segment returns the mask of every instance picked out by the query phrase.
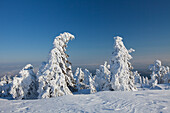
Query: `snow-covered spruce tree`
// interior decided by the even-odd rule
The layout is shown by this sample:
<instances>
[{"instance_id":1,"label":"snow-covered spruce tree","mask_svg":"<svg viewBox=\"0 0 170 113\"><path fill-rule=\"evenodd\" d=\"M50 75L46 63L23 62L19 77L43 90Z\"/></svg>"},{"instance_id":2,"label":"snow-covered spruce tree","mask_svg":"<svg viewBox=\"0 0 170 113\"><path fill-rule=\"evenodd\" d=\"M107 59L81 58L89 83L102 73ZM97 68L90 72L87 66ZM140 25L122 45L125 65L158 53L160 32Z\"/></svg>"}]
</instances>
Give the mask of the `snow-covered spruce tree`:
<instances>
[{"instance_id":1,"label":"snow-covered spruce tree","mask_svg":"<svg viewBox=\"0 0 170 113\"><path fill-rule=\"evenodd\" d=\"M149 85L149 81L148 77L146 77L145 82L146 85Z\"/></svg>"},{"instance_id":2,"label":"snow-covered spruce tree","mask_svg":"<svg viewBox=\"0 0 170 113\"><path fill-rule=\"evenodd\" d=\"M38 98L48 98L61 96L66 95L70 95L73 93L69 90L72 89L74 89L74 80L71 67L71 63L69 62L67 58L69 57L66 53L66 48L69 41L70 40L74 39L74 37L72 34L65 32L56 37L53 43L53 48L50 52L48 61L42 65L42 66L37 75L39 78L38 77L39 87L38 91L39 95Z\"/></svg>"},{"instance_id":3,"label":"snow-covered spruce tree","mask_svg":"<svg viewBox=\"0 0 170 113\"><path fill-rule=\"evenodd\" d=\"M170 73L166 73L168 74L165 74L163 78L165 84L166 83L170 83Z\"/></svg>"},{"instance_id":4,"label":"snow-covered spruce tree","mask_svg":"<svg viewBox=\"0 0 170 113\"><path fill-rule=\"evenodd\" d=\"M157 78L157 74L154 73L156 72L152 72L151 76L150 74L151 78L149 82L150 86L153 87L156 85L157 85L158 81Z\"/></svg>"},{"instance_id":5,"label":"snow-covered spruce tree","mask_svg":"<svg viewBox=\"0 0 170 113\"><path fill-rule=\"evenodd\" d=\"M90 93L94 93L98 91L96 89L95 86L94 78L93 78L91 73L90 73L86 68L83 72L81 68L77 68L75 73L74 76L76 80L76 85L78 90L86 89L90 89Z\"/></svg>"},{"instance_id":6,"label":"snow-covered spruce tree","mask_svg":"<svg viewBox=\"0 0 170 113\"><path fill-rule=\"evenodd\" d=\"M138 83L142 84L142 79L140 75L136 70L134 73L133 71L134 79L134 84L138 84Z\"/></svg>"},{"instance_id":7,"label":"snow-covered spruce tree","mask_svg":"<svg viewBox=\"0 0 170 113\"><path fill-rule=\"evenodd\" d=\"M90 85L89 76L92 78L92 75L87 68L86 70L85 68L84 73L84 79L83 83L86 85Z\"/></svg>"},{"instance_id":8,"label":"snow-covered spruce tree","mask_svg":"<svg viewBox=\"0 0 170 113\"><path fill-rule=\"evenodd\" d=\"M153 65L152 63L149 67L149 68L152 72L151 76L150 74L151 78L150 84L151 82L151 84L155 82L156 79L158 83L159 84L164 83L163 76L164 78L164 74L165 75L169 72L169 68L167 65L166 67L161 65L161 61L160 60L156 60Z\"/></svg>"},{"instance_id":9,"label":"snow-covered spruce tree","mask_svg":"<svg viewBox=\"0 0 170 113\"><path fill-rule=\"evenodd\" d=\"M138 89L134 86L134 82L133 78L134 80L133 73L129 70L132 69L131 63L128 61L133 58L132 57L129 53L133 52L134 51L133 49L127 50L124 45L122 41L122 38L118 36L113 38L115 39L115 40L114 47L114 48L111 59L110 64L111 77L111 81L109 85L107 87L109 86L109 90L117 91L121 90L119 91L135 91Z\"/></svg>"},{"instance_id":10,"label":"snow-covered spruce tree","mask_svg":"<svg viewBox=\"0 0 170 113\"><path fill-rule=\"evenodd\" d=\"M145 82L146 80L144 76L142 76L142 81L145 86Z\"/></svg>"},{"instance_id":11,"label":"snow-covered spruce tree","mask_svg":"<svg viewBox=\"0 0 170 113\"><path fill-rule=\"evenodd\" d=\"M10 97L11 96L10 92L12 84L12 80L11 76L8 76L6 75L2 77L0 81L0 97Z\"/></svg>"},{"instance_id":12,"label":"snow-covered spruce tree","mask_svg":"<svg viewBox=\"0 0 170 113\"><path fill-rule=\"evenodd\" d=\"M84 79L84 73L81 68L77 68L75 73L74 76L76 82L76 86L78 90L83 89L85 89L85 84L83 83Z\"/></svg>"},{"instance_id":13,"label":"snow-covered spruce tree","mask_svg":"<svg viewBox=\"0 0 170 113\"><path fill-rule=\"evenodd\" d=\"M12 92L10 92L13 98L18 99L32 99L37 98L37 91L36 76L33 70L33 66L30 64L28 64L20 71L18 76L16 75L13 80L11 91Z\"/></svg>"},{"instance_id":14,"label":"snow-covered spruce tree","mask_svg":"<svg viewBox=\"0 0 170 113\"><path fill-rule=\"evenodd\" d=\"M105 85L109 83L110 81L110 65L108 65L106 61L105 61L104 65L100 65L98 70L97 68L96 70L95 81L97 90L101 91L104 90L105 90Z\"/></svg>"},{"instance_id":15,"label":"snow-covered spruce tree","mask_svg":"<svg viewBox=\"0 0 170 113\"><path fill-rule=\"evenodd\" d=\"M89 79L90 91L91 94L98 92L97 91L95 87L95 83L93 79L92 80L92 76L89 76Z\"/></svg>"}]
</instances>

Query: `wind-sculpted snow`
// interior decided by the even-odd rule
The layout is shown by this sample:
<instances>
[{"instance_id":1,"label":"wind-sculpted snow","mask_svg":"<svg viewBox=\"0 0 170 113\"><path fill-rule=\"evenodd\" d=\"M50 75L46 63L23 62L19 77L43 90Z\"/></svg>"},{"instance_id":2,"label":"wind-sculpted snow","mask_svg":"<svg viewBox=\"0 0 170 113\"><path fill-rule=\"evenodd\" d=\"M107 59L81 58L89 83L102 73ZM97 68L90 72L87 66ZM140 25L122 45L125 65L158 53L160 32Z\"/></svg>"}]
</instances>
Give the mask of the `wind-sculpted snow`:
<instances>
[{"instance_id":1,"label":"wind-sculpted snow","mask_svg":"<svg viewBox=\"0 0 170 113\"><path fill-rule=\"evenodd\" d=\"M0 112L4 112L8 113L13 112L26 112L53 113L86 113L84 112L91 113L152 113L169 113L170 109L170 90L147 90L145 91L138 91L134 92L124 91L125 92L119 91L104 91L93 94L85 95L66 95L61 97L55 98L46 99L28 100L12 100L0 99Z\"/></svg>"}]
</instances>

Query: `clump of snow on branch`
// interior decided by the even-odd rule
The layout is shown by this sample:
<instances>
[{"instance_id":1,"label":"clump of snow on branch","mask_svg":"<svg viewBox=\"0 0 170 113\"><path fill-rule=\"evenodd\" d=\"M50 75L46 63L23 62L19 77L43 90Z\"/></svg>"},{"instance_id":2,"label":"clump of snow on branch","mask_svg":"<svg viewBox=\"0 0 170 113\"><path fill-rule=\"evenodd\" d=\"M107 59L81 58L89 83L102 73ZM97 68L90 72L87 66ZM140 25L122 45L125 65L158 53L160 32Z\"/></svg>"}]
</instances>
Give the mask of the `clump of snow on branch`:
<instances>
[{"instance_id":1,"label":"clump of snow on branch","mask_svg":"<svg viewBox=\"0 0 170 113\"><path fill-rule=\"evenodd\" d=\"M69 62L67 58L69 57L66 53L66 48L69 41L75 38L72 34L66 32L62 34L61 34L55 38L54 42L53 43L53 48L50 52L48 61L42 65L37 75L39 78L38 77L39 87L38 91L39 93L39 98L45 98L56 97L66 95L72 95L72 93L69 88L75 89L74 88L74 80L71 67L71 63Z\"/></svg>"},{"instance_id":2,"label":"clump of snow on branch","mask_svg":"<svg viewBox=\"0 0 170 113\"><path fill-rule=\"evenodd\" d=\"M36 76L33 70L33 66L30 64L26 65L19 73L19 75L18 75L13 78L13 82L12 82L13 84L11 90L11 92L10 92L13 98L18 99L32 99L37 97L37 91Z\"/></svg>"}]
</instances>

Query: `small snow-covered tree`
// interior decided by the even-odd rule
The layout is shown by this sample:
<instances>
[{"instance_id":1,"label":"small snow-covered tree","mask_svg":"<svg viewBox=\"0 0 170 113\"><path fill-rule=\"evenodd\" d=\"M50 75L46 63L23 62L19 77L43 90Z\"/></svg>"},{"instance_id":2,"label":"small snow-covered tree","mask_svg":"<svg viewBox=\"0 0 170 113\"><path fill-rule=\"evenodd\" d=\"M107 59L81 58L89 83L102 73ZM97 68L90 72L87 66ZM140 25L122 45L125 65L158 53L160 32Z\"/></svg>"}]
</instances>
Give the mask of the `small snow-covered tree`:
<instances>
[{"instance_id":1,"label":"small snow-covered tree","mask_svg":"<svg viewBox=\"0 0 170 113\"><path fill-rule=\"evenodd\" d=\"M154 73L156 72L152 72L151 76L150 74L151 78L149 82L150 86L154 86L157 85L158 81L157 78L157 74Z\"/></svg>"},{"instance_id":2,"label":"small snow-covered tree","mask_svg":"<svg viewBox=\"0 0 170 113\"><path fill-rule=\"evenodd\" d=\"M77 68L75 73L74 76L76 80L76 85L78 90L86 89L90 89L90 93L94 93L97 92L95 85L94 78L93 79L91 72L90 74L89 70L85 69L83 72L81 68Z\"/></svg>"},{"instance_id":3,"label":"small snow-covered tree","mask_svg":"<svg viewBox=\"0 0 170 113\"><path fill-rule=\"evenodd\" d=\"M92 76L92 75L87 68L86 70L85 68L84 73L84 79L83 83L87 85L90 85L89 76L93 77Z\"/></svg>"},{"instance_id":4,"label":"small snow-covered tree","mask_svg":"<svg viewBox=\"0 0 170 113\"><path fill-rule=\"evenodd\" d=\"M166 83L170 83L170 73L166 73L168 74L165 74L163 78L165 84Z\"/></svg>"},{"instance_id":5,"label":"small snow-covered tree","mask_svg":"<svg viewBox=\"0 0 170 113\"><path fill-rule=\"evenodd\" d=\"M133 71L134 79L134 84L140 83L141 85L142 83L142 82L140 74L136 71L134 73Z\"/></svg>"},{"instance_id":6,"label":"small snow-covered tree","mask_svg":"<svg viewBox=\"0 0 170 113\"><path fill-rule=\"evenodd\" d=\"M13 80L12 85L13 83L11 90L11 92L10 92L13 98L18 99L30 99L37 98L37 91L36 76L33 70L33 66L30 64L28 64L20 71L18 76L16 75Z\"/></svg>"},{"instance_id":7,"label":"small snow-covered tree","mask_svg":"<svg viewBox=\"0 0 170 113\"><path fill-rule=\"evenodd\" d=\"M122 41L122 38L118 36L113 38L115 39L115 41L114 45L114 49L112 55L110 63L111 79L110 85L109 89L112 90L130 91L134 91L138 89L134 86L133 79L133 73L129 70L132 69L131 63L128 61L133 58L132 57L129 53L133 52L134 51L133 49L127 50L124 45Z\"/></svg>"},{"instance_id":8,"label":"small snow-covered tree","mask_svg":"<svg viewBox=\"0 0 170 113\"><path fill-rule=\"evenodd\" d=\"M149 82L148 77L146 77L142 76L142 80L141 87L149 86Z\"/></svg>"},{"instance_id":9,"label":"small snow-covered tree","mask_svg":"<svg viewBox=\"0 0 170 113\"><path fill-rule=\"evenodd\" d=\"M144 85L146 80L144 76L143 75L142 78L143 83Z\"/></svg>"},{"instance_id":10,"label":"small snow-covered tree","mask_svg":"<svg viewBox=\"0 0 170 113\"><path fill-rule=\"evenodd\" d=\"M81 68L77 68L75 73L74 76L76 83L77 88L78 90L83 89L85 88L85 84L83 83L84 79L84 73Z\"/></svg>"},{"instance_id":11,"label":"small snow-covered tree","mask_svg":"<svg viewBox=\"0 0 170 113\"><path fill-rule=\"evenodd\" d=\"M169 67L168 66L166 67L161 65L161 61L160 60L156 60L153 65L152 63L149 67L149 68L152 72L151 76L150 74L151 78L151 82L155 82L153 81L157 80L158 84L164 83L164 82L163 78L165 74L166 75L169 71Z\"/></svg>"},{"instance_id":12,"label":"small snow-covered tree","mask_svg":"<svg viewBox=\"0 0 170 113\"><path fill-rule=\"evenodd\" d=\"M106 86L110 81L110 65L108 65L106 61L105 61L104 65L100 65L99 69L96 69L95 81L96 85L96 86L99 91L106 90L106 88L105 90Z\"/></svg>"},{"instance_id":13,"label":"small snow-covered tree","mask_svg":"<svg viewBox=\"0 0 170 113\"><path fill-rule=\"evenodd\" d=\"M12 80L11 76L8 76L6 75L2 77L0 81L0 97L10 97L11 96L10 93L11 88L12 84Z\"/></svg>"},{"instance_id":14,"label":"small snow-covered tree","mask_svg":"<svg viewBox=\"0 0 170 113\"><path fill-rule=\"evenodd\" d=\"M146 85L149 85L149 81L148 77L146 77L145 82Z\"/></svg>"},{"instance_id":15,"label":"small snow-covered tree","mask_svg":"<svg viewBox=\"0 0 170 113\"><path fill-rule=\"evenodd\" d=\"M91 94L98 92L97 91L95 87L95 83L93 79L92 80L92 76L89 76L89 79L90 91Z\"/></svg>"},{"instance_id":16,"label":"small snow-covered tree","mask_svg":"<svg viewBox=\"0 0 170 113\"><path fill-rule=\"evenodd\" d=\"M41 98L45 98L56 97L66 95L70 95L73 93L69 90L74 88L74 78L72 73L71 64L68 60L67 58L69 57L66 53L66 48L69 41L70 40L74 39L74 37L72 34L65 32L56 37L53 43L54 46L49 55L49 58L47 62L43 64L37 75L39 78L38 77L39 85L39 90L38 88L39 96L37 97Z\"/></svg>"}]
</instances>

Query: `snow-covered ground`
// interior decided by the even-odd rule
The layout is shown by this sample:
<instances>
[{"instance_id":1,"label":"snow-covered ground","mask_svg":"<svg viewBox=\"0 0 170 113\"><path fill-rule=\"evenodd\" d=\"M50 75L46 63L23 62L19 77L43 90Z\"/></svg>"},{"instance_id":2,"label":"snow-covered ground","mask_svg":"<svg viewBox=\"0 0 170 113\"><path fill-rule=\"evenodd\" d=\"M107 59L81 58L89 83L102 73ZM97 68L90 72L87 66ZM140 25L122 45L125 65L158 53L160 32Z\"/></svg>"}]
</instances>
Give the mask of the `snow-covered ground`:
<instances>
[{"instance_id":1,"label":"snow-covered ground","mask_svg":"<svg viewBox=\"0 0 170 113\"><path fill-rule=\"evenodd\" d=\"M71 112L75 113L79 113L90 112L88 113L96 112L100 112L105 113L109 112L134 113L159 113L163 112L168 113L170 110L170 90L147 90L143 91L136 91L132 92L128 91L106 91L98 92L94 94L83 95L83 94L72 95L68 95L60 97L54 98L45 99L29 100L9 100L0 98L0 112L8 113L11 112L27 112L54 113L58 113L62 112L66 113Z\"/></svg>"}]
</instances>

